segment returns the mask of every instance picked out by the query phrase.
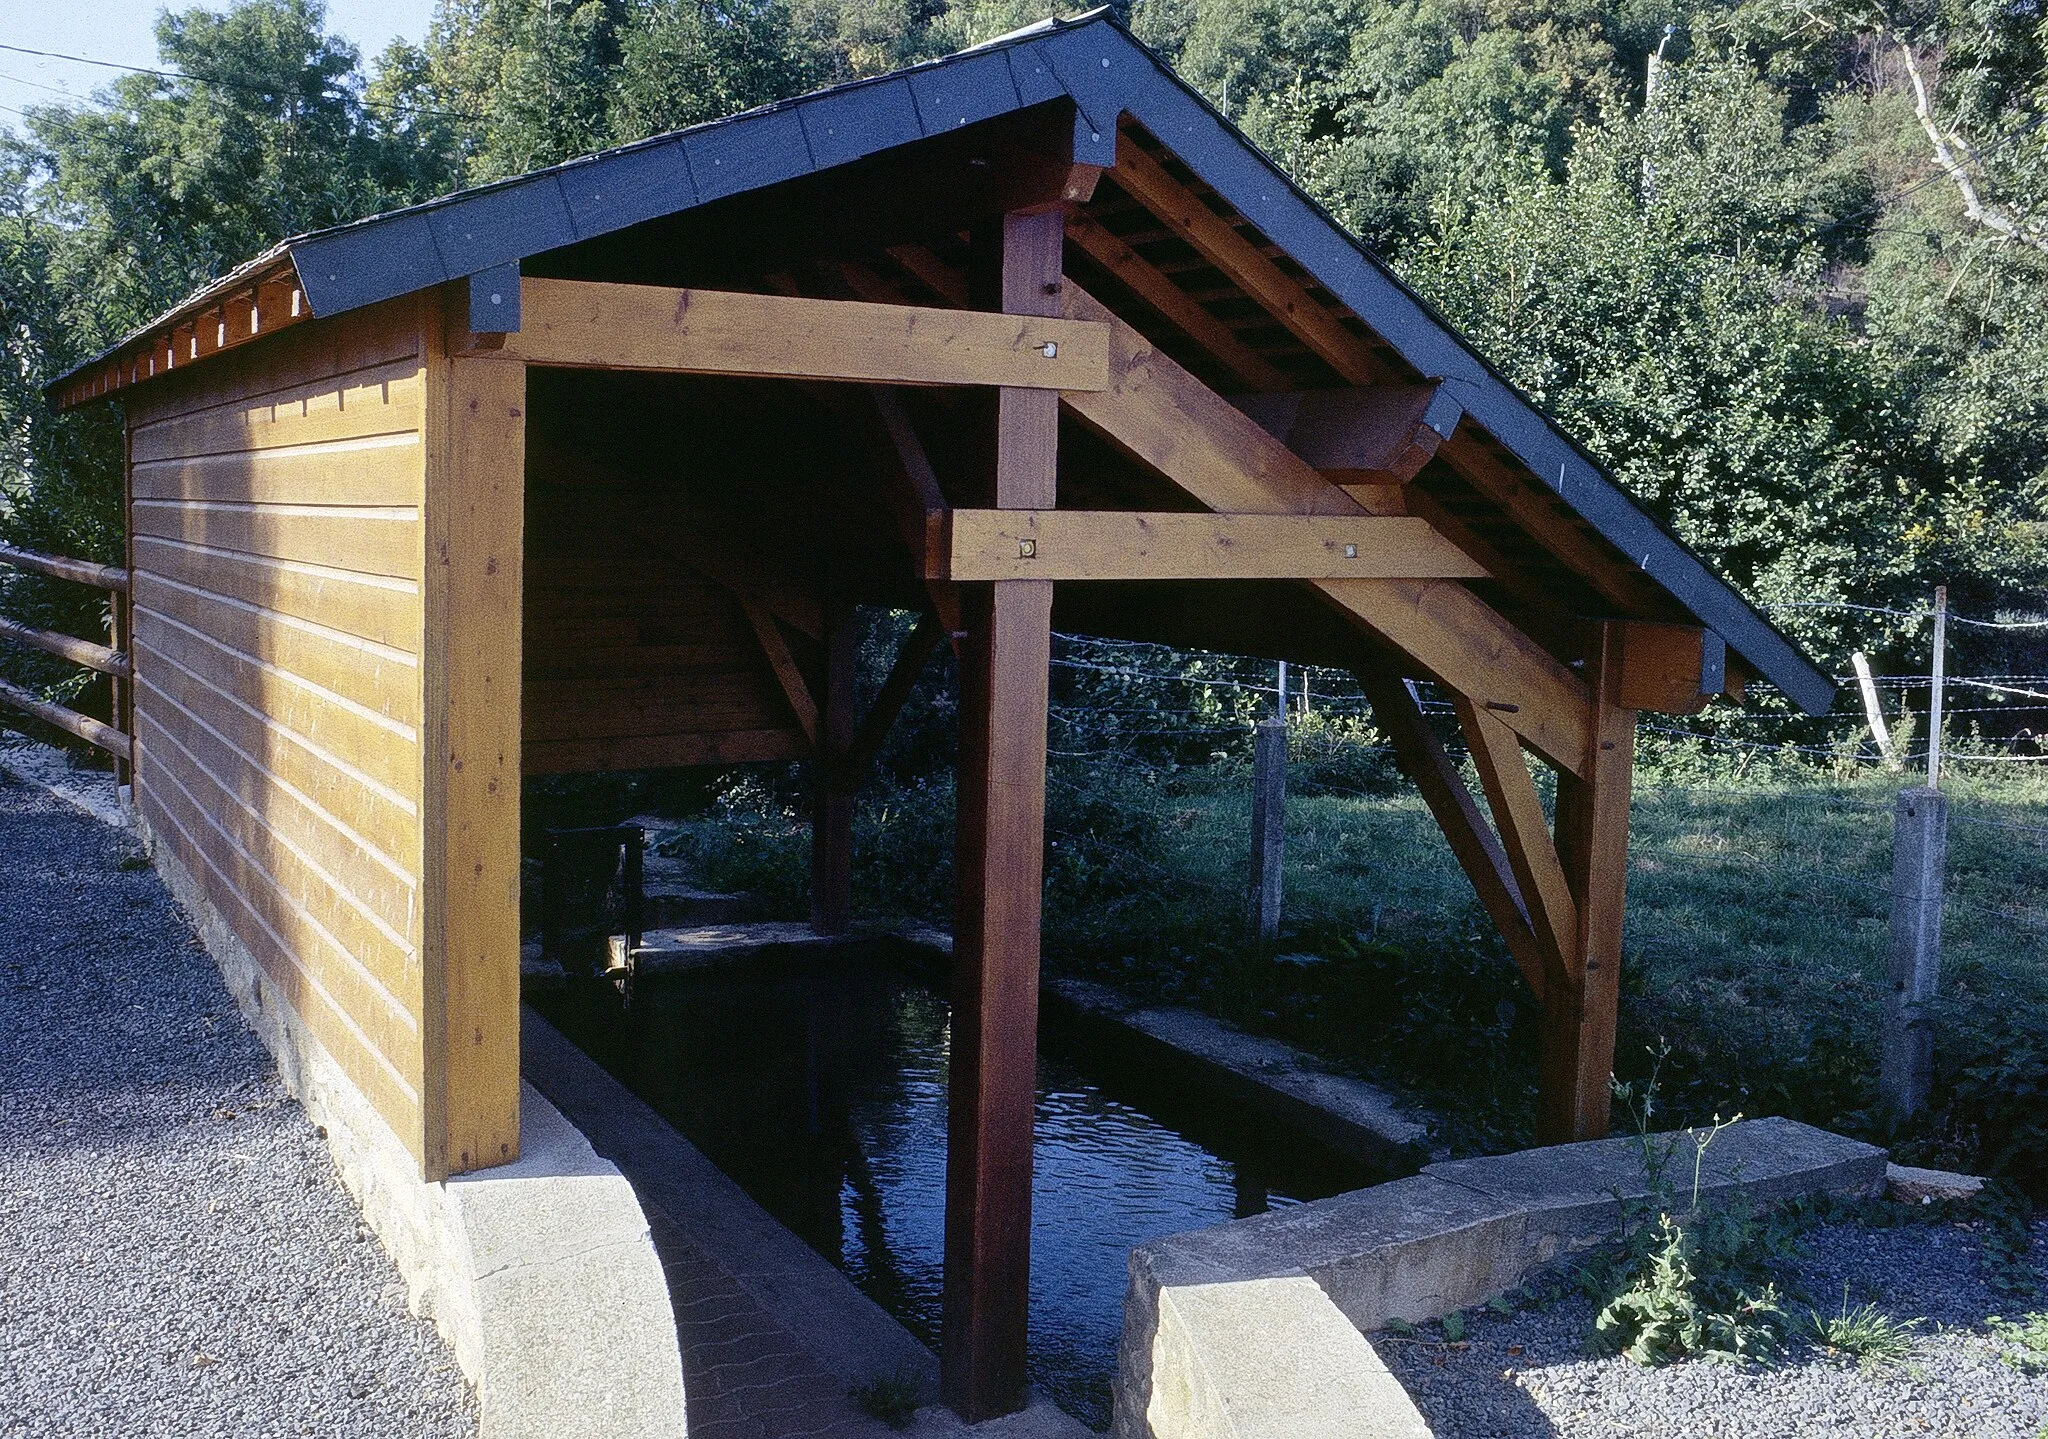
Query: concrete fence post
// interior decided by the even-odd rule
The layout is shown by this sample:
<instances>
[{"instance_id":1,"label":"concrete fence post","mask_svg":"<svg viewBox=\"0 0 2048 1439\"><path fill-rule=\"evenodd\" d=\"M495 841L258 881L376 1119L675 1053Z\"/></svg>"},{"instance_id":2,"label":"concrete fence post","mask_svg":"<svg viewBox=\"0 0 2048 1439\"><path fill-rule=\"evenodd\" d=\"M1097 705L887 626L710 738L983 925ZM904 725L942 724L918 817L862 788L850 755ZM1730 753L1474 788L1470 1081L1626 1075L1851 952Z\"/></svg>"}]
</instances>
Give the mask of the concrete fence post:
<instances>
[{"instance_id":1,"label":"concrete fence post","mask_svg":"<svg viewBox=\"0 0 2048 1439\"><path fill-rule=\"evenodd\" d=\"M1274 718L1260 722L1255 730L1251 849L1250 906L1252 919L1260 938L1271 939L1278 936L1282 896L1282 868L1285 836L1284 809L1286 780L1287 728L1284 719Z\"/></svg>"},{"instance_id":2,"label":"concrete fence post","mask_svg":"<svg viewBox=\"0 0 2048 1439\"><path fill-rule=\"evenodd\" d=\"M1894 1120L1910 1119L1926 1104L1932 1086L1932 1037L1930 1008L1938 987L1947 823L1947 797L1932 789L1914 788L1899 793L1895 813L1889 977L1882 1046L1880 1088L1883 1107Z\"/></svg>"}]
</instances>

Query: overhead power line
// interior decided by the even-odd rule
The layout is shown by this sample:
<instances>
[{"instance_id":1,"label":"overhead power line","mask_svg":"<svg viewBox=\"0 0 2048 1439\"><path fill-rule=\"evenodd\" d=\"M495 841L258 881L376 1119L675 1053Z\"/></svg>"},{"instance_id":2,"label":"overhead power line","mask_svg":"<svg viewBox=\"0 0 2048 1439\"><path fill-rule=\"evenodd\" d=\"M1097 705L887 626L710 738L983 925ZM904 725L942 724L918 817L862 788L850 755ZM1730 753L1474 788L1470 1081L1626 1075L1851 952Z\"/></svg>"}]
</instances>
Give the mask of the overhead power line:
<instances>
[{"instance_id":1,"label":"overhead power line","mask_svg":"<svg viewBox=\"0 0 2048 1439\"><path fill-rule=\"evenodd\" d=\"M148 75L165 79L192 82L277 98L289 93L290 87L271 82L221 75L206 75L131 65L63 52L55 52L0 42L0 51L81 64L128 73ZM354 96L347 96L365 107L411 115L429 115L480 123L482 117L470 113L414 104L380 101ZM339 92L323 91L332 97Z\"/></svg>"}]
</instances>

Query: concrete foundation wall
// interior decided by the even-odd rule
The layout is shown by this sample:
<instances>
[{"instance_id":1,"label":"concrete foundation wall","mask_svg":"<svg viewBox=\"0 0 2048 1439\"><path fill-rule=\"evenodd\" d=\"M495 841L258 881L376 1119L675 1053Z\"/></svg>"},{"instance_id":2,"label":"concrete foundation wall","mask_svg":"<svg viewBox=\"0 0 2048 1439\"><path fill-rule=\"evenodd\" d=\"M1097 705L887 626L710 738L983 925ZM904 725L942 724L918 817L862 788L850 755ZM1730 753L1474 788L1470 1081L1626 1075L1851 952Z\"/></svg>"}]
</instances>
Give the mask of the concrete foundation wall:
<instances>
[{"instance_id":1,"label":"concrete foundation wall","mask_svg":"<svg viewBox=\"0 0 2048 1439\"><path fill-rule=\"evenodd\" d=\"M1114 1431L1120 1439L1279 1439L1283 1436L1425 1436L1428 1427L1364 1338L1393 1319L1423 1322L1487 1301L1557 1259L1617 1234L1629 1207L1656 1196L1643 1140L1625 1139L1555 1147L1490 1158L1432 1164L1412 1178L1154 1242L1133 1252L1116 1389ZM1688 1133L1651 1137L1672 1191L1689 1204L1697 1156L1702 1205L1743 1195L1760 1204L1816 1193L1869 1194L1884 1188L1885 1152L1793 1121L1751 1120L1724 1130L1702 1154Z\"/></svg>"},{"instance_id":2,"label":"concrete foundation wall","mask_svg":"<svg viewBox=\"0 0 2048 1439\"><path fill-rule=\"evenodd\" d=\"M432 1318L479 1394L483 1439L679 1439L686 1431L682 1368L667 1288L643 1212L629 1184L544 1097L521 1087L521 1156L517 1162L438 1183L421 1181L418 1161L312 1033L220 917L180 862L139 819L136 827L167 886L191 918L248 1023L274 1055L283 1080L324 1133L344 1181L404 1277L413 1309Z\"/></svg>"}]
</instances>

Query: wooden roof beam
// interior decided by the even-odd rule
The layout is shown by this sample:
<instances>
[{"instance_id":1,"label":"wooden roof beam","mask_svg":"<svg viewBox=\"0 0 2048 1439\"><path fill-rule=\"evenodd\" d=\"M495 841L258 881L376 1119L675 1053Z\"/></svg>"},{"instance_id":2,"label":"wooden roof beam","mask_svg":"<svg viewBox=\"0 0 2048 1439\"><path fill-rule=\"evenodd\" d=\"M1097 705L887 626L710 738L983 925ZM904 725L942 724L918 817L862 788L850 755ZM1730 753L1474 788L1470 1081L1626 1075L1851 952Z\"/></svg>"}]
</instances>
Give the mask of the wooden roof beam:
<instances>
[{"instance_id":1,"label":"wooden roof beam","mask_svg":"<svg viewBox=\"0 0 2048 1439\"><path fill-rule=\"evenodd\" d=\"M1298 515L1101 511L948 509L933 528L925 559L926 578L959 581L1034 579L1059 581L1280 580L1384 578L1484 578L1485 571L1422 519L1403 517L1321 517Z\"/></svg>"},{"instance_id":2,"label":"wooden roof beam","mask_svg":"<svg viewBox=\"0 0 2048 1439\"><path fill-rule=\"evenodd\" d=\"M1100 389L1107 383L1107 332L1099 325L1056 318L819 299L528 277L521 281L521 326L486 354L531 365L919 385L981 385L1080 391Z\"/></svg>"},{"instance_id":3,"label":"wooden roof beam","mask_svg":"<svg viewBox=\"0 0 2048 1439\"><path fill-rule=\"evenodd\" d=\"M1062 396L1075 415L1212 510L1236 514L1363 515L1361 506L1243 413L1218 396L1069 280L1065 287L1067 315L1110 325L1110 389ZM1591 693L1572 671L1457 581L1436 579L1313 580L1316 591L1342 612L1456 690L1488 705L1549 762L1576 774L1590 765Z\"/></svg>"}]
</instances>

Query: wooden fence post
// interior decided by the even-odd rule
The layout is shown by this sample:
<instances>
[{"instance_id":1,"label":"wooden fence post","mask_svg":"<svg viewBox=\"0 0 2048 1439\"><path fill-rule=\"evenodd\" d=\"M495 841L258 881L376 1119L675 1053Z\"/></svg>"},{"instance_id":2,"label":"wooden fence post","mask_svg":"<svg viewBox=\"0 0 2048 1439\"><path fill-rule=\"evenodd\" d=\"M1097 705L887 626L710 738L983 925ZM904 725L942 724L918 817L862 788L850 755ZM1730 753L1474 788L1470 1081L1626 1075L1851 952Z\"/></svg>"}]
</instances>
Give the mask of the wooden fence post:
<instances>
[{"instance_id":1,"label":"wooden fence post","mask_svg":"<svg viewBox=\"0 0 2048 1439\"><path fill-rule=\"evenodd\" d=\"M1286 782L1287 728L1283 718L1274 717L1260 722L1255 729L1253 796L1251 822L1251 868L1249 889L1251 917L1260 939L1276 939L1280 924L1285 827L1284 808Z\"/></svg>"},{"instance_id":2,"label":"wooden fence post","mask_svg":"<svg viewBox=\"0 0 2048 1439\"><path fill-rule=\"evenodd\" d=\"M1930 1007L1938 986L1947 824L1947 798L1931 788L1902 790L1896 802L1889 977L1882 1043L1880 1090L1884 1109L1895 1121L1909 1119L1925 1105L1932 1085L1932 1037Z\"/></svg>"},{"instance_id":3,"label":"wooden fence post","mask_svg":"<svg viewBox=\"0 0 2048 1439\"><path fill-rule=\"evenodd\" d=\"M1859 688L1867 720L1885 768L1896 770L1902 766L1893 744L1889 728L1885 720L1871 669L1864 652L1852 652L1851 662Z\"/></svg>"}]
</instances>

